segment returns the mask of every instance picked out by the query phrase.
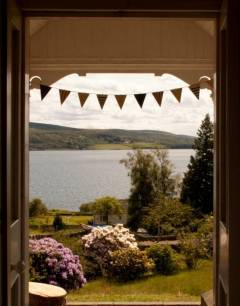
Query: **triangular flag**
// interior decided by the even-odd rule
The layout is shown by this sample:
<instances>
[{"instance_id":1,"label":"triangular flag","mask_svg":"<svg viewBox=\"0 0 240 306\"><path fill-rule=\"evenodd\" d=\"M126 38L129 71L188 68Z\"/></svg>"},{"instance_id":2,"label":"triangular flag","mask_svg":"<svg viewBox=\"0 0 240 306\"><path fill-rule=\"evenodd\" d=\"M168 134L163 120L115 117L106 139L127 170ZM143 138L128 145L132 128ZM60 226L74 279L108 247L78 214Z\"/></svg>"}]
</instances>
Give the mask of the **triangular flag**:
<instances>
[{"instance_id":1,"label":"triangular flag","mask_svg":"<svg viewBox=\"0 0 240 306\"><path fill-rule=\"evenodd\" d=\"M40 84L40 90L41 96L41 100L43 100L46 95L47 95L51 88L51 87L44 85Z\"/></svg>"},{"instance_id":2,"label":"triangular flag","mask_svg":"<svg viewBox=\"0 0 240 306\"><path fill-rule=\"evenodd\" d=\"M115 97L120 108L121 110L122 108L126 98L126 95L115 95Z\"/></svg>"},{"instance_id":3,"label":"triangular flag","mask_svg":"<svg viewBox=\"0 0 240 306\"><path fill-rule=\"evenodd\" d=\"M60 99L62 105L67 98L70 93L70 91L64 90L63 89L59 89Z\"/></svg>"},{"instance_id":4,"label":"triangular flag","mask_svg":"<svg viewBox=\"0 0 240 306\"><path fill-rule=\"evenodd\" d=\"M178 88L176 89L171 90L172 93L178 101L180 104L182 92L182 88Z\"/></svg>"},{"instance_id":5,"label":"triangular flag","mask_svg":"<svg viewBox=\"0 0 240 306\"><path fill-rule=\"evenodd\" d=\"M147 94L136 94L134 95L140 107L142 108L146 95Z\"/></svg>"},{"instance_id":6,"label":"triangular flag","mask_svg":"<svg viewBox=\"0 0 240 306\"><path fill-rule=\"evenodd\" d=\"M107 98L107 95L101 94L97 94L97 98L99 102L101 109L103 109L105 103Z\"/></svg>"},{"instance_id":7,"label":"triangular flag","mask_svg":"<svg viewBox=\"0 0 240 306\"><path fill-rule=\"evenodd\" d=\"M78 95L81 106L84 107L82 106L86 103L85 102L87 99L89 95L88 93L80 93L79 91Z\"/></svg>"},{"instance_id":8,"label":"triangular flag","mask_svg":"<svg viewBox=\"0 0 240 306\"><path fill-rule=\"evenodd\" d=\"M199 99L200 93L200 84L198 83L194 84L192 84L189 88L196 97L198 99Z\"/></svg>"},{"instance_id":9,"label":"triangular flag","mask_svg":"<svg viewBox=\"0 0 240 306\"><path fill-rule=\"evenodd\" d=\"M154 92L152 93L155 99L159 105L160 107L162 103L163 93L163 91L159 91L161 92Z\"/></svg>"}]
</instances>

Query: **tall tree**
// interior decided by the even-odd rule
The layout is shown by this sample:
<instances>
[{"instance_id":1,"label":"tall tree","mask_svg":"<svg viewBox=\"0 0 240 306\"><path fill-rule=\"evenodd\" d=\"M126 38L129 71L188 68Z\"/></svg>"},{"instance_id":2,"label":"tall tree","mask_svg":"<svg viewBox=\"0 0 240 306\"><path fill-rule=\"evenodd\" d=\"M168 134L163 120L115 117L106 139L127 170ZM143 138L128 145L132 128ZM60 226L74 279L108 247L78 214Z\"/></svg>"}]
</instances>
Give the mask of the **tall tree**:
<instances>
[{"instance_id":1,"label":"tall tree","mask_svg":"<svg viewBox=\"0 0 240 306\"><path fill-rule=\"evenodd\" d=\"M138 150L128 154L128 158L121 161L129 171L128 175L131 177L131 186L128 209L128 224L132 230L136 230L142 225L143 217L146 213L146 208L155 202L160 195L169 195L174 191L175 185L175 181L172 175L172 165L168 158L168 154L167 150L161 150L149 151Z\"/></svg>"},{"instance_id":2,"label":"tall tree","mask_svg":"<svg viewBox=\"0 0 240 306\"><path fill-rule=\"evenodd\" d=\"M200 127L197 133L197 137L194 142L193 148L195 151L195 156L191 156L189 165L188 166L188 171L184 175L182 186L181 197L181 201L189 204L200 212L204 214L209 213L213 211L213 124L210 119L209 114L207 114L202 122Z\"/></svg>"}]
</instances>

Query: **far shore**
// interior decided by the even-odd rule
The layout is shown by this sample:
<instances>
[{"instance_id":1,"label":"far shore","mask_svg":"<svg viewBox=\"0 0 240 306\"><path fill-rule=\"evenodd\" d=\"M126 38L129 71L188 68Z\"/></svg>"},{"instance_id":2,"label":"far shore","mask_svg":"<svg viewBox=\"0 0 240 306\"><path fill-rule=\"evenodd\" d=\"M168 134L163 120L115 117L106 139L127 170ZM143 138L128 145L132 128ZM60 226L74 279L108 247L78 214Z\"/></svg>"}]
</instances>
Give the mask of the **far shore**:
<instances>
[{"instance_id":1,"label":"far shore","mask_svg":"<svg viewBox=\"0 0 240 306\"><path fill-rule=\"evenodd\" d=\"M108 150L116 150L114 151L129 150L141 149L150 150L158 149L175 150L185 150L192 149L192 146L186 147L176 147L168 148L159 146L161 145L151 146L133 146L122 144L112 145L114 144L105 144L103 145L96 145L88 147L89 148L80 149L72 148L74 149L68 148L52 148L48 149L40 148L33 148L35 149L30 148L30 151L98 151L103 150L101 151Z\"/></svg>"}]
</instances>

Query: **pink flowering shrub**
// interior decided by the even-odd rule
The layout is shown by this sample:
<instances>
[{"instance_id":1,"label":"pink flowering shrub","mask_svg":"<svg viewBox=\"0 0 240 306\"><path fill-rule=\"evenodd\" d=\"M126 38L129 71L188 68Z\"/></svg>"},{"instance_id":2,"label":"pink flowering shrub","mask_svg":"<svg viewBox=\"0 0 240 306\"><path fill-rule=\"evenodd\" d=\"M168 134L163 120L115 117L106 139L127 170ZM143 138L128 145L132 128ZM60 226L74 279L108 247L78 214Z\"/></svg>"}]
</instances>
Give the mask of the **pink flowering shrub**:
<instances>
[{"instance_id":1,"label":"pink flowering shrub","mask_svg":"<svg viewBox=\"0 0 240 306\"><path fill-rule=\"evenodd\" d=\"M86 282L80 262L78 256L74 256L72 252L69 248L64 247L63 244L59 243L55 240L51 238L43 238L39 240L29 240L30 262L30 281L38 281L51 284L60 286L66 289L76 289L82 287Z\"/></svg>"},{"instance_id":2,"label":"pink flowering shrub","mask_svg":"<svg viewBox=\"0 0 240 306\"><path fill-rule=\"evenodd\" d=\"M82 239L85 251L85 255L93 259L98 262L101 267L103 266L108 259L110 252L116 251L125 248L138 248L136 240L133 234L130 233L129 229L125 228L122 224L119 224L114 227L112 226L101 227L97 227L92 230L90 234L83 236Z\"/></svg>"}]
</instances>

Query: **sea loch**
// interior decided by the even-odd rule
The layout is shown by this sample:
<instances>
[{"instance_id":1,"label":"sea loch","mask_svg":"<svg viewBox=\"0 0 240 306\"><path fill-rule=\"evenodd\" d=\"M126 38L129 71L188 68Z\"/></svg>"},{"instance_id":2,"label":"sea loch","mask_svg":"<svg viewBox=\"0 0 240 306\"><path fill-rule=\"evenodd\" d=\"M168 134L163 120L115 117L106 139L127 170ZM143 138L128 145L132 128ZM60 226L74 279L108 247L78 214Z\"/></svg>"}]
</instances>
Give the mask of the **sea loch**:
<instances>
[{"instance_id":1,"label":"sea loch","mask_svg":"<svg viewBox=\"0 0 240 306\"><path fill-rule=\"evenodd\" d=\"M30 151L30 198L39 197L45 202L49 209L54 208L73 210L78 210L81 203L92 202L95 198L107 195L115 196L120 199L128 198L130 188L130 179L125 168L119 161L127 156L127 150L84 150L80 151ZM183 175L188 163L193 150L187 149L171 149L169 152L169 158L172 162L174 166L174 172Z\"/></svg>"}]
</instances>

